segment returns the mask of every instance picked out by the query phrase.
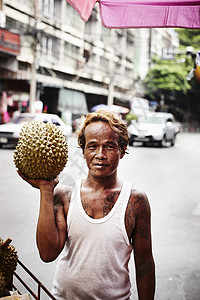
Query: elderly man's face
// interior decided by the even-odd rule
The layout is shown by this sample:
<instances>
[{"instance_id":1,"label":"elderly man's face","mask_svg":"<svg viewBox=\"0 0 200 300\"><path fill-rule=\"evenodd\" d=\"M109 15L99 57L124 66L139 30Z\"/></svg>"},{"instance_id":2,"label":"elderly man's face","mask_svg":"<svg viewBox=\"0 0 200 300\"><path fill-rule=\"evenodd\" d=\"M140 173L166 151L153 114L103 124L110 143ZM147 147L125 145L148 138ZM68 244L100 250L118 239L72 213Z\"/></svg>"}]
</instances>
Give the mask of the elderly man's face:
<instances>
[{"instance_id":1,"label":"elderly man's face","mask_svg":"<svg viewBox=\"0 0 200 300\"><path fill-rule=\"evenodd\" d=\"M107 177L115 173L117 169L120 160L123 156L119 144L119 134L112 130L110 126L107 123L100 121L94 122L88 125L85 130L85 141L84 158L86 159L87 165L89 169L90 174L96 177Z\"/></svg>"}]
</instances>

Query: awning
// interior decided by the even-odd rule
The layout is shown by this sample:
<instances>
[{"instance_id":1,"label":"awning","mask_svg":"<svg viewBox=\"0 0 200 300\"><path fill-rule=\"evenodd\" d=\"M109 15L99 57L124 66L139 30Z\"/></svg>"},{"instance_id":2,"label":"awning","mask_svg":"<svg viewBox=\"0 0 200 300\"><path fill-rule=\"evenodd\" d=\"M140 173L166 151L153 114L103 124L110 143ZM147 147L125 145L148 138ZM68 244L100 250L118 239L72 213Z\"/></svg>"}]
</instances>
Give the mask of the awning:
<instances>
[{"instance_id":1,"label":"awning","mask_svg":"<svg viewBox=\"0 0 200 300\"><path fill-rule=\"evenodd\" d=\"M83 21L87 22L92 12L94 6L98 0L67 0L68 3L78 12L80 16Z\"/></svg>"},{"instance_id":2,"label":"awning","mask_svg":"<svg viewBox=\"0 0 200 300\"><path fill-rule=\"evenodd\" d=\"M192 0L178 0L176 1L172 0L164 1L154 0L150 1L134 0L100 0L99 2L101 19L104 26L110 28L153 28L160 27L189 28L193 29L200 28L200 1ZM77 11L84 21L88 21L94 6L97 1L95 0L67 0Z\"/></svg>"},{"instance_id":3,"label":"awning","mask_svg":"<svg viewBox=\"0 0 200 300\"><path fill-rule=\"evenodd\" d=\"M175 27L196 28L200 28L200 1L188 1L184 0L174 1L173 0L163 1L153 0L155 1L143 1L139 0L135 1L131 0L100 0L100 12L103 25L110 28L128 28L132 27L136 28L157 27Z\"/></svg>"}]
</instances>

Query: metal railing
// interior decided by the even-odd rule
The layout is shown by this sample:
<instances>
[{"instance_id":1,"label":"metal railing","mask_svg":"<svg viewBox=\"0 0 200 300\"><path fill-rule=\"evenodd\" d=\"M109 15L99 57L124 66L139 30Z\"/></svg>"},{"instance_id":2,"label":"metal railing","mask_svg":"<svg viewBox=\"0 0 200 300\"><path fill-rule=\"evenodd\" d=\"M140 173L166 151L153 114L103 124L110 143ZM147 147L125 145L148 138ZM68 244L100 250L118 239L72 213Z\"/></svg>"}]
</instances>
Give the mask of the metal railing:
<instances>
[{"instance_id":1,"label":"metal railing","mask_svg":"<svg viewBox=\"0 0 200 300\"><path fill-rule=\"evenodd\" d=\"M41 290L42 290L48 295L50 299L56 300L56 299L48 290L33 274L19 259L18 261L18 265L20 265L23 270L36 282L37 286L37 293L34 292L25 282L17 273L15 270L14 274L13 282L15 278L17 280L25 287L25 289L35 298L33 299L40 300L41 298ZM12 288L15 290L20 294L22 294L19 289L19 288L16 287L16 284L12 283Z\"/></svg>"}]
</instances>

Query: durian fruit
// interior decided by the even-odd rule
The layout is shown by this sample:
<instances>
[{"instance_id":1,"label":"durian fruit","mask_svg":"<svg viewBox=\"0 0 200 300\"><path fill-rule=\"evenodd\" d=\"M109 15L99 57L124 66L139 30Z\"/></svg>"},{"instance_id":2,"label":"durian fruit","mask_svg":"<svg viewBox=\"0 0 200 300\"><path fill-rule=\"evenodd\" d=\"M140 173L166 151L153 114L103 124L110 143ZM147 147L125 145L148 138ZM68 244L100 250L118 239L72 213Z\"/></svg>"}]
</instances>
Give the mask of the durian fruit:
<instances>
[{"instance_id":1,"label":"durian fruit","mask_svg":"<svg viewBox=\"0 0 200 300\"><path fill-rule=\"evenodd\" d=\"M14 152L14 162L18 170L29 179L43 179L47 180L54 179L64 168L67 162L68 158L68 147L66 138L63 132L59 127L54 124L49 122L45 123L37 121L32 121L25 124L22 128L20 133L20 137L18 143Z\"/></svg>"},{"instance_id":2,"label":"durian fruit","mask_svg":"<svg viewBox=\"0 0 200 300\"><path fill-rule=\"evenodd\" d=\"M0 276L0 297L2 297L9 296L10 294L8 288L6 287L6 283L5 278L1 276L1 273Z\"/></svg>"},{"instance_id":3,"label":"durian fruit","mask_svg":"<svg viewBox=\"0 0 200 300\"><path fill-rule=\"evenodd\" d=\"M9 290L8 288L12 279L14 272L16 269L18 260L18 256L14 246L10 245L11 241L11 239L7 239L4 243L2 239L0 239L0 297L6 296L9 295Z\"/></svg>"}]
</instances>

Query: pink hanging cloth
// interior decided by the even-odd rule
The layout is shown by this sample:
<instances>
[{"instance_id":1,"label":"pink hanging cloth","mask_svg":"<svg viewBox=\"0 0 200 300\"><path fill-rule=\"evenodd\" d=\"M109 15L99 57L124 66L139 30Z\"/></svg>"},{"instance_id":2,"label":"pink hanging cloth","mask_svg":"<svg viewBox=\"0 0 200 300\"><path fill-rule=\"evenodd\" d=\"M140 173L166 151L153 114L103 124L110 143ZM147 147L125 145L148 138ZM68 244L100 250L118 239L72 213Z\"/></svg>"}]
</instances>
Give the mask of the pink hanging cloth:
<instances>
[{"instance_id":1,"label":"pink hanging cloth","mask_svg":"<svg viewBox=\"0 0 200 300\"><path fill-rule=\"evenodd\" d=\"M83 21L87 22L92 12L93 8L95 4L98 0L67 0L67 1L78 13Z\"/></svg>"},{"instance_id":2,"label":"pink hanging cloth","mask_svg":"<svg viewBox=\"0 0 200 300\"><path fill-rule=\"evenodd\" d=\"M172 27L176 28L180 27L193 29L200 28L200 1L190 0L181 0L173 1L175 0L162 1L154 0L150 1L132 0L100 0L100 14L102 23L105 27L112 28L141 28Z\"/></svg>"}]
</instances>

